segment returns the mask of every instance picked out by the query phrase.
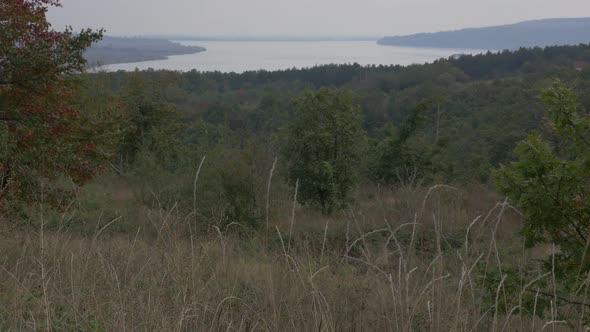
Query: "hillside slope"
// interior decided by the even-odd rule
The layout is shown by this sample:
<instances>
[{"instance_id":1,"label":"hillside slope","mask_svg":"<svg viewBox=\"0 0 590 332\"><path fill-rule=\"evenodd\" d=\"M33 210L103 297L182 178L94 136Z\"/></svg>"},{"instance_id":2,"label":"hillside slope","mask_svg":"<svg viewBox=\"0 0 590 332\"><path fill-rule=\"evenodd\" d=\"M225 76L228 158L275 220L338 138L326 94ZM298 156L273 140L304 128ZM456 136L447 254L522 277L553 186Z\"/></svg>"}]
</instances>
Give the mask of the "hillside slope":
<instances>
[{"instance_id":1,"label":"hillside slope","mask_svg":"<svg viewBox=\"0 0 590 332\"><path fill-rule=\"evenodd\" d=\"M206 51L206 48L195 46L187 46L164 39L140 38L125 38L106 36L99 42L86 51L84 56L90 65L103 65L166 59L169 56L173 55L192 54Z\"/></svg>"},{"instance_id":2,"label":"hillside slope","mask_svg":"<svg viewBox=\"0 0 590 332\"><path fill-rule=\"evenodd\" d=\"M539 47L559 45L574 45L582 43L590 43L590 18L574 18L572 19L551 19L528 21L515 24L480 28L473 28L451 31L432 33L423 33L405 36L385 37L377 42L382 45L399 46L444 48L460 48L494 50L515 49L522 47Z\"/></svg>"}]
</instances>

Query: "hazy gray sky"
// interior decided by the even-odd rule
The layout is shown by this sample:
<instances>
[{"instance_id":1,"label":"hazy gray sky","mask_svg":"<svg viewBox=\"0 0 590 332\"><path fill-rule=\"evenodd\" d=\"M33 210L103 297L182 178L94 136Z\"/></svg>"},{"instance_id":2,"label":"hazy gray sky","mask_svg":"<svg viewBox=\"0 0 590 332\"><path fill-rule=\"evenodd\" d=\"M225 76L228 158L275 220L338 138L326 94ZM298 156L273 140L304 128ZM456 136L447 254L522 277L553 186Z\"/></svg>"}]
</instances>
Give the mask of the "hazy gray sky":
<instances>
[{"instance_id":1,"label":"hazy gray sky","mask_svg":"<svg viewBox=\"0 0 590 332\"><path fill-rule=\"evenodd\" d=\"M50 10L50 19L58 29L71 24L74 28L91 27L96 28L105 27L108 35L178 34L193 35L370 35L378 36L404 34L512 23L524 20L543 18L590 16L590 0L62 0L63 8Z\"/></svg>"}]
</instances>

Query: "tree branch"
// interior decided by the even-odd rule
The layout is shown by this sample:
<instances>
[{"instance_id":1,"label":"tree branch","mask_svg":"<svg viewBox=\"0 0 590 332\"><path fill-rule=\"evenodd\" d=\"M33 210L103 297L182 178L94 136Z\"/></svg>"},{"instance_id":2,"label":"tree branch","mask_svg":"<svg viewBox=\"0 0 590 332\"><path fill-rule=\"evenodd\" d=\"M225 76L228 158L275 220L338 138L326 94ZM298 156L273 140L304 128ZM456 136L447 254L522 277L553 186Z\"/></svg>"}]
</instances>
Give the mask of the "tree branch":
<instances>
[{"instance_id":1,"label":"tree branch","mask_svg":"<svg viewBox=\"0 0 590 332\"><path fill-rule=\"evenodd\" d=\"M555 298L565 303L566 304L583 306L590 307L590 303L580 302L571 300L552 294L540 291L536 291L531 289L526 289L526 291L532 293L541 295L552 298Z\"/></svg>"}]
</instances>

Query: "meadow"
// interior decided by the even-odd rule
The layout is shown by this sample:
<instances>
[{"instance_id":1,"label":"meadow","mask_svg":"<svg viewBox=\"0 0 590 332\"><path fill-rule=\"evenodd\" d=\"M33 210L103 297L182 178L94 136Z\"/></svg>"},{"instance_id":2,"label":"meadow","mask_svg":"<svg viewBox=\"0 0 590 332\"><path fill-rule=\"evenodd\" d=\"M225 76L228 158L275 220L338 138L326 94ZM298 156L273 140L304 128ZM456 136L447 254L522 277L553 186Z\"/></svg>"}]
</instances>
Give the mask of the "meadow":
<instances>
[{"instance_id":1,"label":"meadow","mask_svg":"<svg viewBox=\"0 0 590 332\"><path fill-rule=\"evenodd\" d=\"M100 220L85 234L68 230L68 221L90 209L93 196L83 191L65 212L59 215L38 211L37 231L24 231L8 221L3 222L1 236L0 326L2 330L105 331L143 330L275 331L282 330L352 331L380 330L387 331L529 331L582 329L579 318L585 314L587 289L579 290L585 304L571 304L530 284L508 285L506 278L498 279L508 269L530 274L538 258L550 256L560 248L547 247L525 250L518 232L523 221L520 212L484 186L474 186L461 189L441 185L428 188L408 186L394 190L363 188L355 192L357 202L349 208L328 217L293 202L293 193L269 191L268 225L254 233L237 224L203 227L197 215L180 213L174 205L167 210L138 205L134 188L119 188L119 194L111 196L112 204L106 204L118 217ZM546 282L550 287L556 276L539 270L530 280ZM530 312L523 303L532 299L535 312ZM122 226L134 232L113 231ZM134 211L119 209L132 206Z\"/></svg>"}]
</instances>

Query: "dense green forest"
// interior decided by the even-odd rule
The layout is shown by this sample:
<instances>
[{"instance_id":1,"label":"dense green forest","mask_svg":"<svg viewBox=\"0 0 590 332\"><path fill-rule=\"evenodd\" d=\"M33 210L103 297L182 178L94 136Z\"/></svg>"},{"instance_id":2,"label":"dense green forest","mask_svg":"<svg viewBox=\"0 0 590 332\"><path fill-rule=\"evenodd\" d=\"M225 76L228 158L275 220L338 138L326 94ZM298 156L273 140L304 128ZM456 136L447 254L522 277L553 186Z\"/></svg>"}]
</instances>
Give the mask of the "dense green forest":
<instances>
[{"instance_id":1,"label":"dense green forest","mask_svg":"<svg viewBox=\"0 0 590 332\"><path fill-rule=\"evenodd\" d=\"M196 167L207 158L200 180L202 188L198 214L212 223L219 212L226 216L220 224L245 223L257 229L262 223L265 206L265 185L269 171L276 168L275 179L277 190L287 198L289 190L300 180L300 202L315 206L328 213L344 208L354 201L355 192L364 187L395 188L409 186L428 186L443 183L461 186L479 184L493 188L492 170L515 160L514 147L534 131L542 133L547 131L545 106L539 98L541 91L551 86L556 78L575 88L581 106L590 107L590 71L579 66L590 61L590 45L525 49L438 60L431 64L407 66L388 66L332 65L272 72L261 71L243 73L150 71L93 73L84 75L82 87L75 101L77 108L99 115L95 120L97 128L108 128L109 134L96 141L96 150L106 163L106 174L117 174L142 190L143 203L150 205L174 206L187 213L195 210L193 180ZM319 109L358 109L361 132L354 134L317 127L314 135L323 130L330 137L355 137L347 146L354 146L355 151L344 151L342 165L328 152L309 157L301 154L303 150L316 149L307 143L293 149L293 139L323 119L310 117L301 124L302 103L314 113ZM338 146L324 143L322 148L335 152ZM317 201L304 198L314 189ZM330 169L319 171L323 162L328 162ZM297 160L308 160L307 164L296 167ZM309 141L324 140L320 134Z\"/></svg>"},{"instance_id":2,"label":"dense green forest","mask_svg":"<svg viewBox=\"0 0 590 332\"><path fill-rule=\"evenodd\" d=\"M97 103L116 100L126 106L121 130L126 131L125 125L135 126L136 117L141 117L147 131L141 135L157 145L162 126L169 126L165 139L172 142L164 147L168 158L186 159L186 166L194 167L195 161L212 150L227 149L243 149L251 144L269 155L271 159L278 155L282 141L282 131L293 119L293 100L305 91L326 87L350 90L354 104L361 108L363 127L370 139L363 157L364 181L380 182L371 176L388 140L394 139L405 122L414 115L419 122L406 143L409 155L403 163L416 168L420 175L416 180L426 183L441 182L487 182L491 170L511 160L513 147L532 130L544 128L543 109L537 95L556 77L575 86L583 104L590 107L590 97L588 93L589 71L575 67L580 63L590 63L590 46L574 46L541 48L461 57L455 60L442 59L430 64L404 67L392 66L329 65L307 69L270 72L261 71L238 74L160 71L103 73L87 75L83 98L91 98ZM149 105L150 114L144 114L138 104ZM117 160L131 160L130 156L120 154ZM174 161L169 167L181 167L182 162Z\"/></svg>"}]
</instances>

